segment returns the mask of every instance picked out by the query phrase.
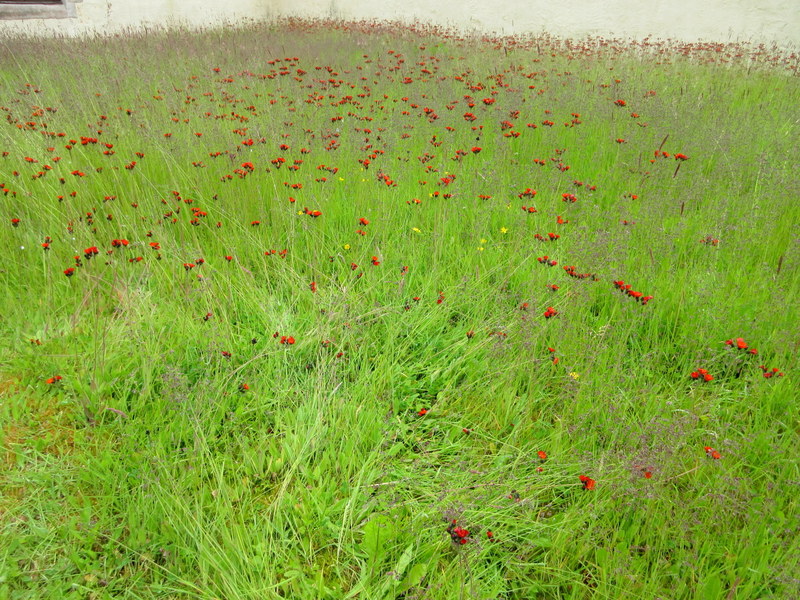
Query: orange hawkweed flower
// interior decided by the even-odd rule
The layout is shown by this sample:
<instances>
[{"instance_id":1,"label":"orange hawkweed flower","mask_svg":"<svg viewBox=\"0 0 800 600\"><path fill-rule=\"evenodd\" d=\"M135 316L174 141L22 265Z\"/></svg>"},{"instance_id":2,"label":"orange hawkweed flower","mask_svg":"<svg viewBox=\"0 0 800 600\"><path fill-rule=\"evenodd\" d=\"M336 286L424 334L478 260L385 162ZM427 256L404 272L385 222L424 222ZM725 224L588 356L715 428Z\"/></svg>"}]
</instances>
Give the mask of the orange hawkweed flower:
<instances>
[{"instance_id":1,"label":"orange hawkweed flower","mask_svg":"<svg viewBox=\"0 0 800 600\"><path fill-rule=\"evenodd\" d=\"M453 542L460 545L463 545L467 543L470 532L462 527L456 525L456 520L454 520L447 526L447 531L450 535Z\"/></svg>"}]
</instances>

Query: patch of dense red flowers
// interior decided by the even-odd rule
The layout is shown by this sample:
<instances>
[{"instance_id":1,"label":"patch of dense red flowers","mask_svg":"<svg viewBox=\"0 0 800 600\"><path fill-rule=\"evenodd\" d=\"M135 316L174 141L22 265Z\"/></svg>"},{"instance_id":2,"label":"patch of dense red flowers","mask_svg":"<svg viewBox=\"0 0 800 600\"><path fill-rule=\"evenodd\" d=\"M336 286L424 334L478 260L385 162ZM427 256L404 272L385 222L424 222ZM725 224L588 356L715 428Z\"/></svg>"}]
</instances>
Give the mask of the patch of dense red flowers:
<instances>
[{"instance_id":1,"label":"patch of dense red flowers","mask_svg":"<svg viewBox=\"0 0 800 600\"><path fill-rule=\"evenodd\" d=\"M468 530L457 525L457 521L453 519L448 526L446 530L454 544L463 545L468 544L468 540L470 533Z\"/></svg>"},{"instance_id":2,"label":"patch of dense red flowers","mask_svg":"<svg viewBox=\"0 0 800 600\"><path fill-rule=\"evenodd\" d=\"M765 365L760 365L759 369L761 369L763 373L763 377L768 379L774 377L783 377L784 373L780 371L777 367L773 367L772 369L768 369Z\"/></svg>"},{"instance_id":3,"label":"patch of dense red flowers","mask_svg":"<svg viewBox=\"0 0 800 600\"><path fill-rule=\"evenodd\" d=\"M690 377L694 380L701 380L706 382L710 382L714 379L712 375L704 368L700 368L690 374Z\"/></svg>"},{"instance_id":4,"label":"patch of dense red flowers","mask_svg":"<svg viewBox=\"0 0 800 600\"><path fill-rule=\"evenodd\" d=\"M729 339L725 341L725 344L737 350L744 352L748 354L755 355L759 352L754 348L750 348L743 338L739 337L734 339Z\"/></svg>"},{"instance_id":5,"label":"patch of dense red flowers","mask_svg":"<svg viewBox=\"0 0 800 600\"><path fill-rule=\"evenodd\" d=\"M552 267L558 265L557 261L550 259L548 255L544 255L546 256L538 257L537 260L540 264L545 264Z\"/></svg>"},{"instance_id":6,"label":"patch of dense red flowers","mask_svg":"<svg viewBox=\"0 0 800 600\"><path fill-rule=\"evenodd\" d=\"M640 303L645 306L649 301L653 299L653 296L646 296L641 292L633 290L631 284L627 284L622 280L617 281L613 281L613 285L620 291L628 296L633 298Z\"/></svg>"}]
</instances>

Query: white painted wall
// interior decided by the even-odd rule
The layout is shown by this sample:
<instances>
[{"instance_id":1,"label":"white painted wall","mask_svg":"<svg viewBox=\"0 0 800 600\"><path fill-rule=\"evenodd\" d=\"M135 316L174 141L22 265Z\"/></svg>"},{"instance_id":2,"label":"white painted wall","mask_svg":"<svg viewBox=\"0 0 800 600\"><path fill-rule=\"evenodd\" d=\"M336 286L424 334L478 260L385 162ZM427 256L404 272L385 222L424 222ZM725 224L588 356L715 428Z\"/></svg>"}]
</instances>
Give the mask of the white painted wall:
<instances>
[{"instance_id":1,"label":"white painted wall","mask_svg":"<svg viewBox=\"0 0 800 600\"><path fill-rule=\"evenodd\" d=\"M183 24L199 27L213 26L245 19L260 20L278 16L329 17L344 19L382 19L425 22L468 30L513 34L544 31L562 36L578 37L593 36L640 38L648 36L686 40L735 41L747 40L793 47L800 46L800 0L561 0L375 0L79 0L75 4L75 18L14 20L2 19L3 5L0 5L0 31L25 31L31 33L55 32L67 35L78 35L96 32L113 33L129 28Z\"/></svg>"}]
</instances>

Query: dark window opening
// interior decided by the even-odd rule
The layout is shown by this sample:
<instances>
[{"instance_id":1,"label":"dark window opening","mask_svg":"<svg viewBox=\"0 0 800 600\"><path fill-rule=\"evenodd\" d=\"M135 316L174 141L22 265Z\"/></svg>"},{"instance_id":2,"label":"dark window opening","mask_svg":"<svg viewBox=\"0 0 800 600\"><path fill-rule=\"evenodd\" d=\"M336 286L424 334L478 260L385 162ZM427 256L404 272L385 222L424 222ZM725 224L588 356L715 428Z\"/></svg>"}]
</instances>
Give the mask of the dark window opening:
<instances>
[{"instance_id":1,"label":"dark window opening","mask_svg":"<svg viewBox=\"0 0 800 600\"><path fill-rule=\"evenodd\" d=\"M83 0L0 0L0 19L43 19L68 18L77 16L74 4Z\"/></svg>"}]
</instances>

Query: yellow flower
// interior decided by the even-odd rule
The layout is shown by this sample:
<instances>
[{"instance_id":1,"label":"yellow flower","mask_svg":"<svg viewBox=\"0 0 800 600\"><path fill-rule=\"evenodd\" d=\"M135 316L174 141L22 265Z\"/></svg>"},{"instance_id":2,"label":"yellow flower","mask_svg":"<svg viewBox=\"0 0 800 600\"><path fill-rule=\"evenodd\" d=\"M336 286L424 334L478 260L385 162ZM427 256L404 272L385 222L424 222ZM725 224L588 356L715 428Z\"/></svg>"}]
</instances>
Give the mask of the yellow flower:
<instances>
[{"instance_id":1,"label":"yellow flower","mask_svg":"<svg viewBox=\"0 0 800 600\"><path fill-rule=\"evenodd\" d=\"M484 247L480 246L476 248L478 249L476 250L480 251L484 251Z\"/></svg>"},{"instance_id":2,"label":"yellow flower","mask_svg":"<svg viewBox=\"0 0 800 600\"><path fill-rule=\"evenodd\" d=\"M344 250L349 250L351 246L349 245L351 244L344 244L343 247Z\"/></svg>"},{"instance_id":3,"label":"yellow flower","mask_svg":"<svg viewBox=\"0 0 800 600\"><path fill-rule=\"evenodd\" d=\"M338 177L339 181L345 181L343 177L339 177L339 179Z\"/></svg>"},{"instance_id":4,"label":"yellow flower","mask_svg":"<svg viewBox=\"0 0 800 600\"><path fill-rule=\"evenodd\" d=\"M571 372L570 371L569 376L576 380L579 378L579 374L576 372Z\"/></svg>"},{"instance_id":5,"label":"yellow flower","mask_svg":"<svg viewBox=\"0 0 800 600\"><path fill-rule=\"evenodd\" d=\"M419 228L415 227L414 228L413 226L412 231L417 233L421 233L421 230Z\"/></svg>"},{"instance_id":6,"label":"yellow flower","mask_svg":"<svg viewBox=\"0 0 800 600\"><path fill-rule=\"evenodd\" d=\"M488 241L484 238L483 237L480 241L481 244L484 244Z\"/></svg>"},{"instance_id":7,"label":"yellow flower","mask_svg":"<svg viewBox=\"0 0 800 600\"><path fill-rule=\"evenodd\" d=\"M502 235L503 234L505 234L509 231L508 230L506 227L501 227L500 231Z\"/></svg>"}]
</instances>

